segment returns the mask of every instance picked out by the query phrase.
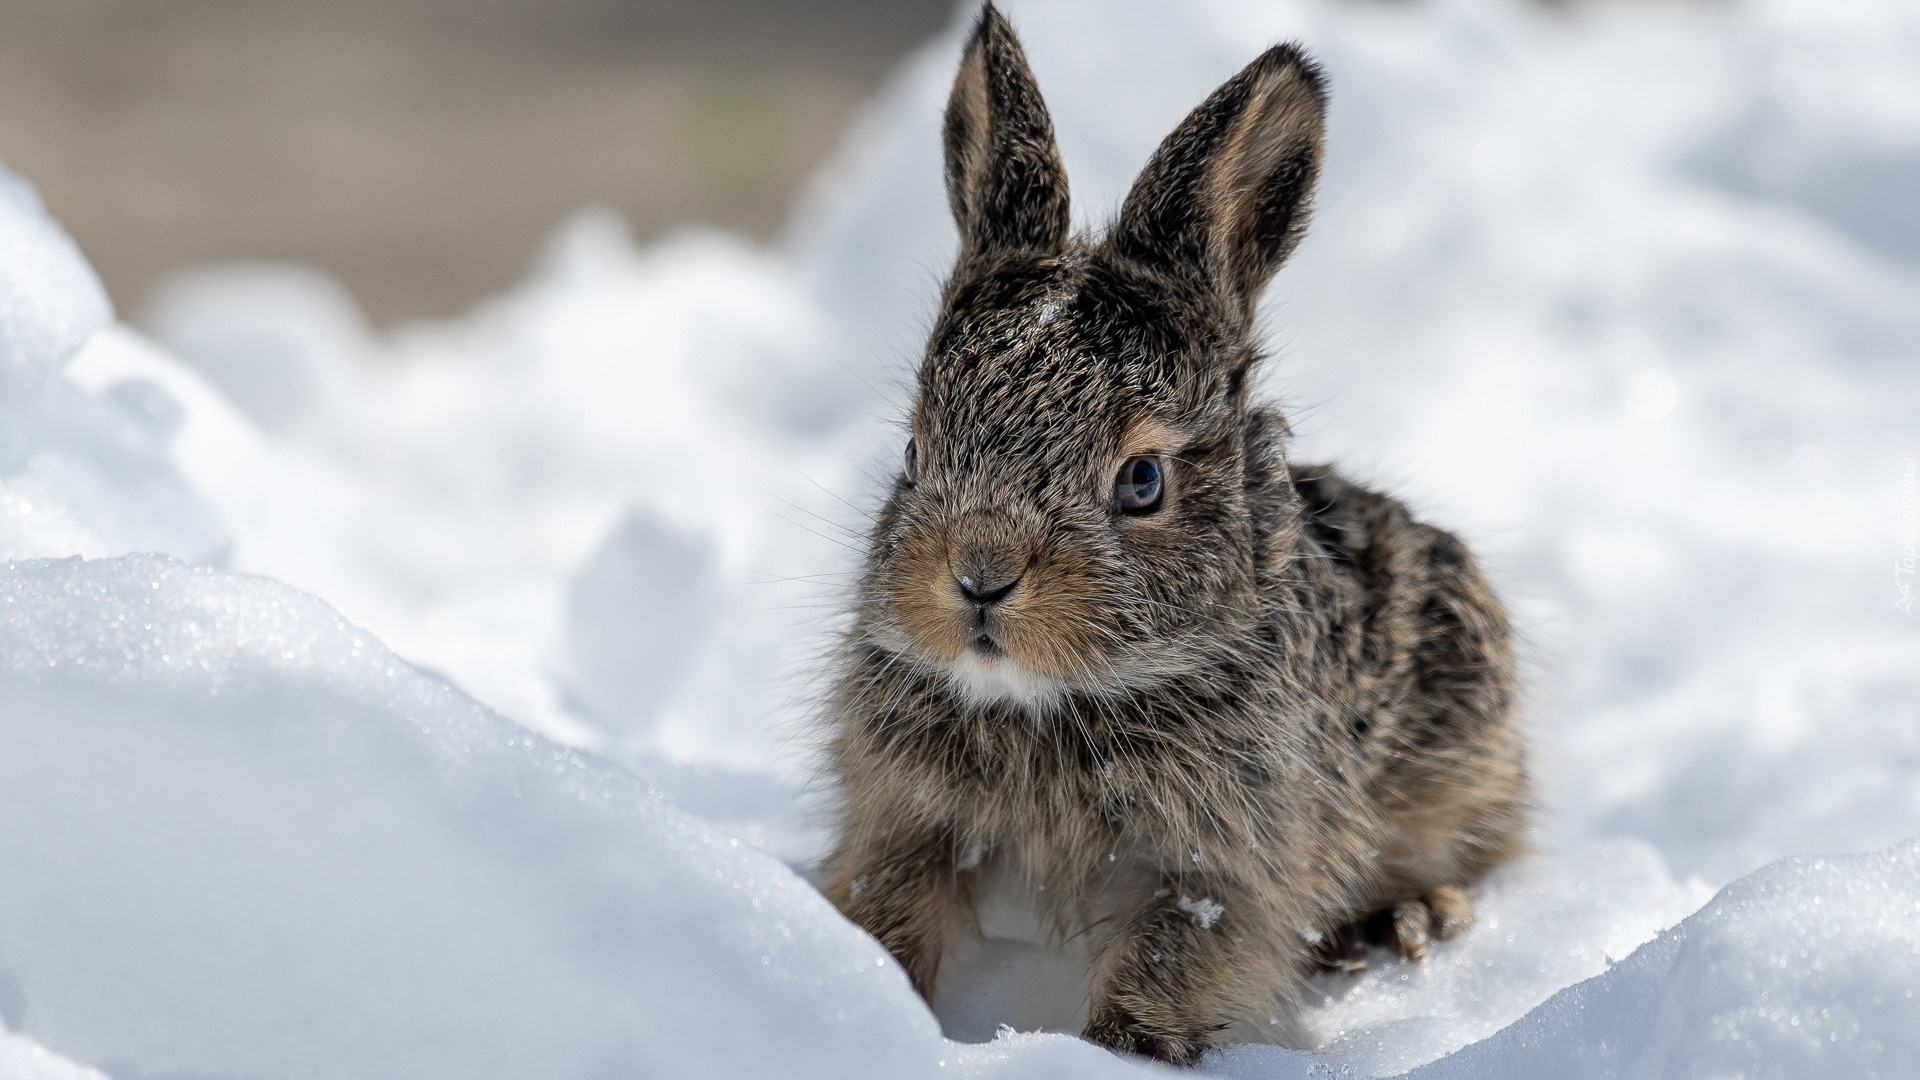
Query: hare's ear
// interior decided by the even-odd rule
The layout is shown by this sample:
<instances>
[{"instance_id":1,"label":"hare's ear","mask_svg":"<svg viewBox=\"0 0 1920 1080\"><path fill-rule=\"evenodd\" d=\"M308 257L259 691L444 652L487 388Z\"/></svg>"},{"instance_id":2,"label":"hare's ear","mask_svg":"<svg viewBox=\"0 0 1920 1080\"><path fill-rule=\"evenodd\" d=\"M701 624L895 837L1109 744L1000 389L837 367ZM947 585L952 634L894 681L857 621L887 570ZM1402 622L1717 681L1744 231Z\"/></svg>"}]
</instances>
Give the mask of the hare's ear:
<instances>
[{"instance_id":1,"label":"hare's ear","mask_svg":"<svg viewBox=\"0 0 1920 1080\"><path fill-rule=\"evenodd\" d=\"M1303 236L1322 157L1325 104L1324 82L1317 66L1292 44L1269 49L1200 104L1155 151L1125 201L1107 244L1115 252L1201 281L1250 314L1259 294Z\"/></svg>"},{"instance_id":2,"label":"hare's ear","mask_svg":"<svg viewBox=\"0 0 1920 1080\"><path fill-rule=\"evenodd\" d=\"M1069 226L1067 185L1049 116L1018 41L1004 17L990 4L985 5L967 47L947 105L943 134L947 193L961 237L962 257L1021 249L1051 255L1065 250Z\"/></svg>"}]
</instances>

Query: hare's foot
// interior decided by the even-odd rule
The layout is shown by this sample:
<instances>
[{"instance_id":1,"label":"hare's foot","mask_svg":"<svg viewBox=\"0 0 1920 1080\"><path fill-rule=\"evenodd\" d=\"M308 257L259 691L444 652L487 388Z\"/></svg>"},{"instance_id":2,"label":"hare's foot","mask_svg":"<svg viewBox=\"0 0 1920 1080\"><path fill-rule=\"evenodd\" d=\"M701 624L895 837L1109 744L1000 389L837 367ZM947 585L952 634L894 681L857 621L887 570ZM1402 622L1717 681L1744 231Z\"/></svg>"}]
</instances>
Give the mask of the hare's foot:
<instances>
[{"instance_id":1,"label":"hare's foot","mask_svg":"<svg viewBox=\"0 0 1920 1080\"><path fill-rule=\"evenodd\" d=\"M1465 892L1455 886L1439 886L1423 896L1404 900L1390 909L1393 937L1389 944L1401 957L1424 963L1430 942L1449 940L1458 936L1473 924L1474 916L1472 900Z\"/></svg>"},{"instance_id":2,"label":"hare's foot","mask_svg":"<svg viewBox=\"0 0 1920 1080\"><path fill-rule=\"evenodd\" d=\"M1219 1026L1196 1026L1189 1023L1146 1022L1122 1009L1108 1009L1092 1019L1085 1032L1085 1037L1114 1051L1133 1054L1180 1066L1192 1066L1208 1047L1210 1037Z\"/></svg>"},{"instance_id":3,"label":"hare's foot","mask_svg":"<svg viewBox=\"0 0 1920 1080\"><path fill-rule=\"evenodd\" d=\"M1240 896L1219 884L1198 894L1208 897L1216 906L1198 917L1174 881L1163 890L1134 911L1123 932L1115 935L1104 949L1089 1000L1089 1020L1084 1031L1086 1038L1116 1051L1144 1056L1176 1065L1193 1065L1229 1025L1229 1003L1237 994L1238 979L1245 978L1237 956L1240 925L1232 920L1255 905L1239 903Z\"/></svg>"},{"instance_id":4,"label":"hare's foot","mask_svg":"<svg viewBox=\"0 0 1920 1080\"><path fill-rule=\"evenodd\" d=\"M1373 948L1390 949L1403 958L1424 963L1431 942L1450 940L1466 930L1475 921L1472 899L1462 890L1453 886L1439 886L1422 896L1410 898L1341 927L1322 940L1314 956L1322 969L1349 974L1367 969L1366 953Z\"/></svg>"}]
</instances>

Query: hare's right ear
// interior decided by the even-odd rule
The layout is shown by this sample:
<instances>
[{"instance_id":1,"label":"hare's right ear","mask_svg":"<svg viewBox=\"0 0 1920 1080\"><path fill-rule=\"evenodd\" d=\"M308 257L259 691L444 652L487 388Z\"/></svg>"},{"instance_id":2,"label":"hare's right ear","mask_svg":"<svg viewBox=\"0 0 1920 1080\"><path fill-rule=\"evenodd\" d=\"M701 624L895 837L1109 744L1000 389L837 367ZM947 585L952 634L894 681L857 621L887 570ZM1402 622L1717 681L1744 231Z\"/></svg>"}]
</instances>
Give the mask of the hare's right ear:
<instances>
[{"instance_id":1,"label":"hare's right ear","mask_svg":"<svg viewBox=\"0 0 1920 1080\"><path fill-rule=\"evenodd\" d=\"M989 2L984 6L967 47L948 102L943 132L947 193L961 238L961 257L1007 251L1057 254L1065 249L1069 228L1067 184L1047 111L1017 38L1007 22Z\"/></svg>"},{"instance_id":2,"label":"hare's right ear","mask_svg":"<svg viewBox=\"0 0 1920 1080\"><path fill-rule=\"evenodd\" d=\"M1125 201L1107 244L1115 252L1201 283L1249 316L1262 290L1304 234L1321 160L1324 136L1325 92L1319 68L1294 45L1279 45L1268 50L1222 86L1183 120L1152 155Z\"/></svg>"}]
</instances>

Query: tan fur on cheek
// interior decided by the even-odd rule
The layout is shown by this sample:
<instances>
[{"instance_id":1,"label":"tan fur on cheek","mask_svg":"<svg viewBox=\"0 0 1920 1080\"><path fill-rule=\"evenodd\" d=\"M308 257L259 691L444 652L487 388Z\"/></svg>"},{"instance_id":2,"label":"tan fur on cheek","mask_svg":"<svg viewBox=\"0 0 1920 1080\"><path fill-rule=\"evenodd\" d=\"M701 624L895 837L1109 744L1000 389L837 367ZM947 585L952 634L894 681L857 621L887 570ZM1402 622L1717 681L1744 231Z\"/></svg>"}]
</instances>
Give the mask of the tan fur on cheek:
<instances>
[{"instance_id":1,"label":"tan fur on cheek","mask_svg":"<svg viewBox=\"0 0 1920 1080\"><path fill-rule=\"evenodd\" d=\"M902 537L885 598L885 614L903 633L907 644L925 659L943 663L951 662L965 649L970 636L966 633L967 610L955 590L948 564L945 532L931 529L913 529Z\"/></svg>"},{"instance_id":2,"label":"tan fur on cheek","mask_svg":"<svg viewBox=\"0 0 1920 1080\"><path fill-rule=\"evenodd\" d=\"M1109 683L1113 662L1106 652L1111 643L1111 616L1101 600L1112 588L1087 572L1084 558L1074 558L1071 553L1044 551L1027 572L1032 584L1024 596L1014 597L1000 623L1001 632L996 638L1009 656L1027 670L1080 690L1101 690Z\"/></svg>"}]
</instances>

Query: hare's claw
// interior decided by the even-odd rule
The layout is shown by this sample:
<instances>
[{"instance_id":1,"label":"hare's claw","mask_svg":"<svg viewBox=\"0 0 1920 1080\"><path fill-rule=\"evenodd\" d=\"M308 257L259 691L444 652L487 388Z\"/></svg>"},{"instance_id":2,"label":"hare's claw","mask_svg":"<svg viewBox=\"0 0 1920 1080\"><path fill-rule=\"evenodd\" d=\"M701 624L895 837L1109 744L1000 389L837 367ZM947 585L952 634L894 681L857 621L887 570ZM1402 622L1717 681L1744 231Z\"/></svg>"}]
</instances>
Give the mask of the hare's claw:
<instances>
[{"instance_id":1,"label":"hare's claw","mask_svg":"<svg viewBox=\"0 0 1920 1080\"><path fill-rule=\"evenodd\" d=\"M1425 962L1431 942L1450 940L1465 931L1474 922L1473 902L1463 890L1453 886L1439 886L1422 896L1410 898L1341 927L1321 941L1314 958L1322 969L1351 975L1367 969L1367 952L1373 948L1390 949L1400 957L1419 963Z\"/></svg>"}]
</instances>

